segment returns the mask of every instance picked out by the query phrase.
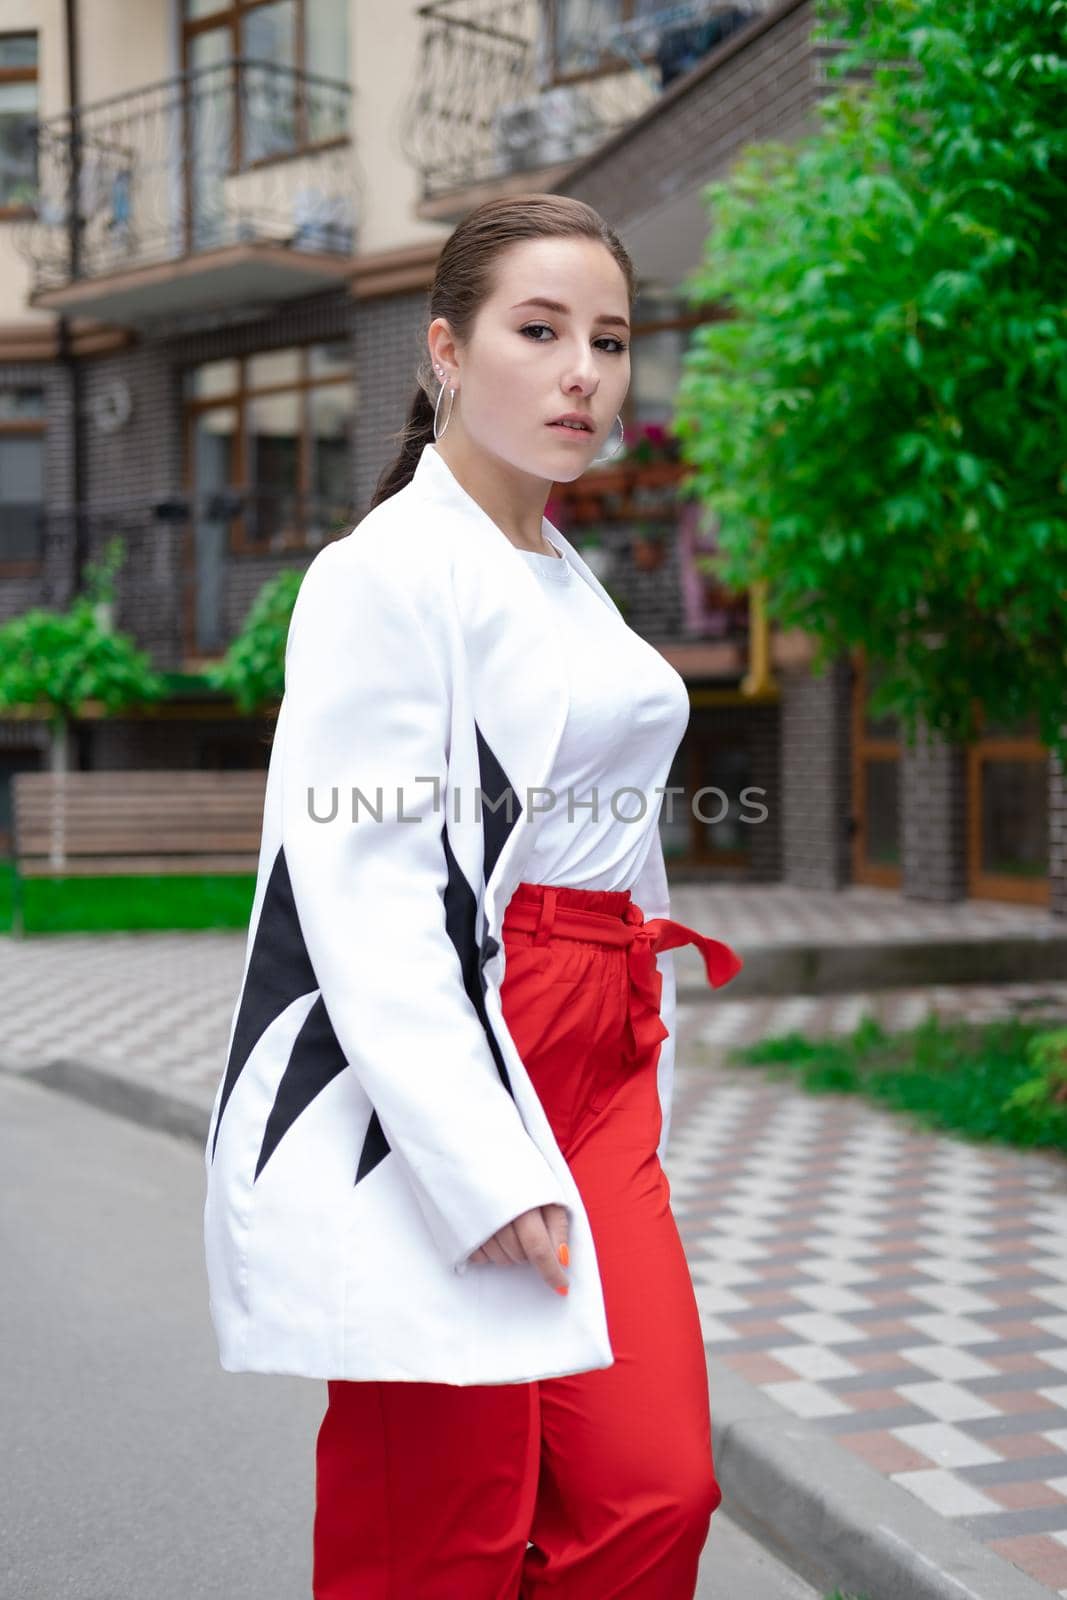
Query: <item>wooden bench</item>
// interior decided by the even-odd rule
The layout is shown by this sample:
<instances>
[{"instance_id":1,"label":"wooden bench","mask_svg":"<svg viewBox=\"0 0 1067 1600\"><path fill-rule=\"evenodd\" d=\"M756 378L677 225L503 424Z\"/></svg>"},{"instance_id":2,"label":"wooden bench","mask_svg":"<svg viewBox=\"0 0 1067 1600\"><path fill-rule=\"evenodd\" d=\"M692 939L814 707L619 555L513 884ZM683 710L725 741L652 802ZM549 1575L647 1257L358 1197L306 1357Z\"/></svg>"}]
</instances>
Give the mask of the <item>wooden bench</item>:
<instances>
[{"instance_id":1,"label":"wooden bench","mask_svg":"<svg viewBox=\"0 0 1067 1600\"><path fill-rule=\"evenodd\" d=\"M21 930L20 880L25 878L203 873L255 873L258 866L267 771L202 771L185 769L75 772L21 772L12 778L12 807L16 932Z\"/></svg>"}]
</instances>

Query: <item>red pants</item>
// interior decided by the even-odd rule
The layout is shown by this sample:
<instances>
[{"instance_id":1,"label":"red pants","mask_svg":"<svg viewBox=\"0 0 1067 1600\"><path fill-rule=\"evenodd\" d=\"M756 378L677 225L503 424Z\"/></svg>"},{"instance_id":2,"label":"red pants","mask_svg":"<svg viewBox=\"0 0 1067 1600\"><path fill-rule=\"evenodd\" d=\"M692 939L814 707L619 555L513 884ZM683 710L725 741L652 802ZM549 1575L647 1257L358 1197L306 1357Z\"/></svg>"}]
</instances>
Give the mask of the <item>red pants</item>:
<instances>
[{"instance_id":1,"label":"red pants","mask_svg":"<svg viewBox=\"0 0 1067 1600\"><path fill-rule=\"evenodd\" d=\"M313 1596L320 1600L691 1600L711 1516L723 1497L714 1470L705 1352L691 1277L670 1205L668 1181L655 1154L662 1126L656 1072L663 1027L655 949L690 942L700 945L712 984L727 982L741 964L729 948L667 919L645 920L628 893L522 884L511 897L503 923L506 960L501 1000L504 1016L587 1208L597 1251L615 1363L608 1368L521 1384L465 1386L432 1383L332 1381L317 1442ZM470 1271L506 1271L502 1265L480 1263Z\"/></svg>"}]
</instances>

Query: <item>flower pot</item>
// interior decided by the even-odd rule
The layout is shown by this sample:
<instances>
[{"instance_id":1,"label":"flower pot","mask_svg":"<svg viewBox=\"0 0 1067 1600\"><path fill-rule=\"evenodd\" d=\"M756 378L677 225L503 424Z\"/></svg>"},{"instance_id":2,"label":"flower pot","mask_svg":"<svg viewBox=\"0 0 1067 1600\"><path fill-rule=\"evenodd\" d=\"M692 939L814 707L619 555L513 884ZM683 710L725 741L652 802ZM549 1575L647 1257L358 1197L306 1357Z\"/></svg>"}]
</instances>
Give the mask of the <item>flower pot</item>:
<instances>
[{"instance_id":1,"label":"flower pot","mask_svg":"<svg viewBox=\"0 0 1067 1600\"><path fill-rule=\"evenodd\" d=\"M662 563L666 555L666 542L662 539L635 537L631 542L631 554L635 565L640 571L655 571Z\"/></svg>"}]
</instances>

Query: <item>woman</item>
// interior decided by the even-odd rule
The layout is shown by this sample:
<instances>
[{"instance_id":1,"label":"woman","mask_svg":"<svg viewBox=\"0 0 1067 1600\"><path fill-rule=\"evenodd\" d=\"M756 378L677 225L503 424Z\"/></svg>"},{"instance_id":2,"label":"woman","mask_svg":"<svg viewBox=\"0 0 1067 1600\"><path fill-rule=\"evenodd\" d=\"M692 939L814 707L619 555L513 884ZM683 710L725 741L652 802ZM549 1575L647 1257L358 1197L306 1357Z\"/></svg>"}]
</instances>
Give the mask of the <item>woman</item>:
<instances>
[{"instance_id":1,"label":"woman","mask_svg":"<svg viewBox=\"0 0 1067 1600\"><path fill-rule=\"evenodd\" d=\"M478 206L444 243L430 295L427 358L398 456L359 526L315 555L291 616L244 973L208 1139L205 1236L212 1314L224 1368L326 1378L329 1398L318 1438L313 1590L316 1600L689 1597L719 1488L713 1468L706 1369L698 1312L663 1173L673 1068L674 944L697 943L713 985L728 982L741 964L729 947L671 922L657 818L662 787L689 715L685 685L660 654L632 631L573 546L542 514L552 482L574 480L620 436L635 274L622 244L593 209L566 197L527 194Z\"/></svg>"}]
</instances>

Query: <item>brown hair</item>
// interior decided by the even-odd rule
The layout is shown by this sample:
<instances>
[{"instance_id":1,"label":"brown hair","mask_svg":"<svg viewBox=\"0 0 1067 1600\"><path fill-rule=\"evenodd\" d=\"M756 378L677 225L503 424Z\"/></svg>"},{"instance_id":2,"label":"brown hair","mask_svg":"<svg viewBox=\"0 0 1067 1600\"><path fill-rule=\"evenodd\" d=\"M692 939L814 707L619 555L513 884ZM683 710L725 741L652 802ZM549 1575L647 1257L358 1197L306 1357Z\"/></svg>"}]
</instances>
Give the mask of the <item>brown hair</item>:
<instances>
[{"instance_id":1,"label":"brown hair","mask_svg":"<svg viewBox=\"0 0 1067 1600\"><path fill-rule=\"evenodd\" d=\"M448 236L439 254L429 294L429 309L421 329L422 355L417 368L417 386L404 427L388 437L401 440L399 456L380 474L369 510L410 482L425 444L432 441L438 387L425 340L430 324L437 317L445 318L458 342L469 339L478 310L493 291L493 269L498 256L508 247L521 240L564 237L591 238L608 247L625 276L631 309L637 293L637 276L633 262L617 235L594 208L579 200L557 194L533 193L490 199L471 210Z\"/></svg>"}]
</instances>

